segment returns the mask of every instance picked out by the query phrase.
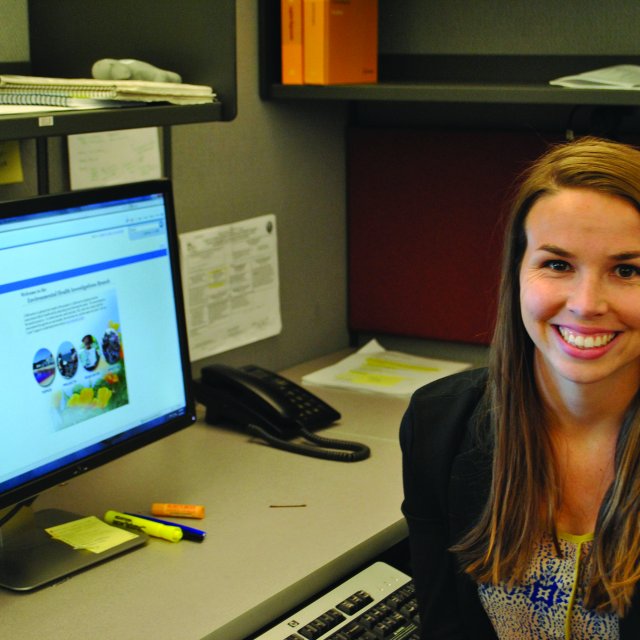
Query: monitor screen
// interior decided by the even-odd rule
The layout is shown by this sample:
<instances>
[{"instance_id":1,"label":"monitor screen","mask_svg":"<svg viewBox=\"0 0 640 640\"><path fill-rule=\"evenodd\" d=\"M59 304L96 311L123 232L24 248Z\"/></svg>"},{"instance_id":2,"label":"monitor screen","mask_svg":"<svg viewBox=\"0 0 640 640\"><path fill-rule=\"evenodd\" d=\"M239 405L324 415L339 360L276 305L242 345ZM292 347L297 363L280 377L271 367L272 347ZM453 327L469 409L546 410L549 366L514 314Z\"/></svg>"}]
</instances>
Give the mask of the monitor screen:
<instances>
[{"instance_id":1,"label":"monitor screen","mask_svg":"<svg viewBox=\"0 0 640 640\"><path fill-rule=\"evenodd\" d=\"M28 505L38 493L195 422L195 414L190 389L190 371L180 279L177 241L170 181L158 180L0 203L0 315L3 327L4 366L0 368L0 404L3 417L0 456L0 509L4 509L3 530L11 525L6 521L23 501ZM10 536L4 536L0 567L9 563Z\"/></svg>"}]
</instances>

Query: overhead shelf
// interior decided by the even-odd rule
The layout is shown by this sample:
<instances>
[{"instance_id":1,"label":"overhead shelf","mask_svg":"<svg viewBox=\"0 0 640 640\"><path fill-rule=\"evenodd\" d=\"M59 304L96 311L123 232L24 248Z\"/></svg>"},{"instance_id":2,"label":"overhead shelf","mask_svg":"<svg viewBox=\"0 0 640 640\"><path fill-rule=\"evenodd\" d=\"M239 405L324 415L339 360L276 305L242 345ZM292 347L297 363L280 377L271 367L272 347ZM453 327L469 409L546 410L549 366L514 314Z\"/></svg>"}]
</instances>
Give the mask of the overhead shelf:
<instances>
[{"instance_id":1,"label":"overhead shelf","mask_svg":"<svg viewBox=\"0 0 640 640\"><path fill-rule=\"evenodd\" d=\"M184 106L162 105L128 107L104 109L49 111L44 106L42 111L13 114L0 116L0 140L61 136L82 133L153 126L165 126L223 120L223 103Z\"/></svg>"},{"instance_id":2,"label":"overhead shelf","mask_svg":"<svg viewBox=\"0 0 640 640\"><path fill-rule=\"evenodd\" d=\"M180 73L184 83L211 86L219 101L211 104L180 106L164 104L145 104L140 106L100 109L27 112L0 116L0 140L50 137L89 132L155 126L164 126L233 120L237 112L236 61L236 9L234 0L189 0L179 3L168 0L103 0L96 2L81 0L28 0L30 60L20 63L0 63L0 73L69 78L90 78L93 63L102 58L134 58Z\"/></svg>"},{"instance_id":3,"label":"overhead shelf","mask_svg":"<svg viewBox=\"0 0 640 640\"><path fill-rule=\"evenodd\" d=\"M279 0L260 0L260 93L264 100L328 100L358 103L358 114L384 111L388 122L395 110L401 122L405 115L404 107L423 110L444 105L440 111L429 111L439 121L442 114L452 125L457 117L460 125L468 124L470 111L481 112L486 121L493 107L498 112L513 111L513 122L518 114L527 112L527 123L533 111L546 112L554 111L551 119L564 126L566 113L575 107L618 108L626 112L640 105L640 91L573 89L549 85L551 79L617 64L640 64L640 56L563 54L468 54L380 53L378 61L378 84L317 86L311 85L286 85L281 82L280 22ZM380 29L384 30L387 20L384 10L398 11L396 3L381 4ZM518 107L510 110L511 104Z\"/></svg>"},{"instance_id":4,"label":"overhead shelf","mask_svg":"<svg viewBox=\"0 0 640 640\"><path fill-rule=\"evenodd\" d=\"M456 83L401 82L394 81L368 85L336 85L324 86L271 84L268 89L270 99L305 100L334 100L399 102L466 103L504 104L571 105L579 104L616 106L640 106L640 91L624 91L585 89L571 89L551 86L547 84Z\"/></svg>"}]
</instances>

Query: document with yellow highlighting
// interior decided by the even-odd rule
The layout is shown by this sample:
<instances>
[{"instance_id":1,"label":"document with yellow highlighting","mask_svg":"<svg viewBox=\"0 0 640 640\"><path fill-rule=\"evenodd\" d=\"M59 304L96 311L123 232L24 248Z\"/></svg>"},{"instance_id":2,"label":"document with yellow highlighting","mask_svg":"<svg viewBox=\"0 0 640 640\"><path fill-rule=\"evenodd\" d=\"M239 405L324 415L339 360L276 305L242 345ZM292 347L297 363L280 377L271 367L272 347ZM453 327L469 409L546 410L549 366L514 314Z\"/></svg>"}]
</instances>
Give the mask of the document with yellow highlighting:
<instances>
[{"instance_id":1,"label":"document with yellow highlighting","mask_svg":"<svg viewBox=\"0 0 640 640\"><path fill-rule=\"evenodd\" d=\"M427 383L471 367L470 363L428 358L384 349L376 340L372 340L358 351L335 364L302 377L303 383L343 388L365 392L403 396L409 396L417 389Z\"/></svg>"},{"instance_id":2,"label":"document with yellow highlighting","mask_svg":"<svg viewBox=\"0 0 640 640\"><path fill-rule=\"evenodd\" d=\"M180 250L190 357L193 361L279 334L282 329L280 306L276 216L272 213L233 223L180 234Z\"/></svg>"}]
</instances>

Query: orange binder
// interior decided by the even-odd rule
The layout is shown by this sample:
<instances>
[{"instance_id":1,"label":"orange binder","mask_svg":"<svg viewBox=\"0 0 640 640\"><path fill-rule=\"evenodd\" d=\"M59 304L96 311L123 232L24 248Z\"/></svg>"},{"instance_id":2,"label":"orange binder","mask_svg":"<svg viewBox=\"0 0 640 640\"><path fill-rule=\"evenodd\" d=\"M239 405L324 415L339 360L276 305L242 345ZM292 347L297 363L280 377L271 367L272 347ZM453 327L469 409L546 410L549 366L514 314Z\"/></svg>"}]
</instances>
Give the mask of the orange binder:
<instances>
[{"instance_id":1,"label":"orange binder","mask_svg":"<svg viewBox=\"0 0 640 640\"><path fill-rule=\"evenodd\" d=\"M334 84L371 83L378 81L378 0L304 0L303 11L304 72L304 83L321 85Z\"/></svg>"},{"instance_id":2,"label":"orange binder","mask_svg":"<svg viewBox=\"0 0 640 640\"><path fill-rule=\"evenodd\" d=\"M281 0L281 43L282 77L282 84L303 84L303 0Z\"/></svg>"}]
</instances>

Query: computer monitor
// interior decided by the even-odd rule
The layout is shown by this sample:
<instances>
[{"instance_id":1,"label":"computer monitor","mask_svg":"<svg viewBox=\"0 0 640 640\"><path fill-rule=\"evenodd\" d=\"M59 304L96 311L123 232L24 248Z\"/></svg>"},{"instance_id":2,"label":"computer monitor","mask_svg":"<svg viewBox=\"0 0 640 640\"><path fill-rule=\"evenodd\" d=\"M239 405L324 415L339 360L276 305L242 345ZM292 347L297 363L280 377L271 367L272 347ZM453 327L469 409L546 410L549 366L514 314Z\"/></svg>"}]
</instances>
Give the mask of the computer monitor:
<instances>
[{"instance_id":1,"label":"computer monitor","mask_svg":"<svg viewBox=\"0 0 640 640\"><path fill-rule=\"evenodd\" d=\"M53 509L36 512L30 506L36 496L43 491L194 423L195 415L190 386L190 373L171 185L168 180L157 180L0 203L0 309L3 361L0 372L0 586L28 591L144 541L142 537L102 554L79 551L51 538L43 529L81 516Z\"/></svg>"}]
</instances>

